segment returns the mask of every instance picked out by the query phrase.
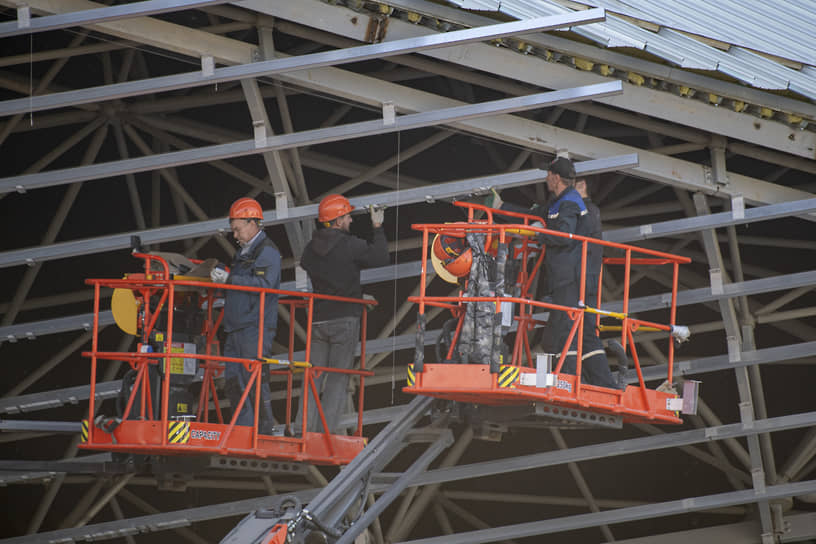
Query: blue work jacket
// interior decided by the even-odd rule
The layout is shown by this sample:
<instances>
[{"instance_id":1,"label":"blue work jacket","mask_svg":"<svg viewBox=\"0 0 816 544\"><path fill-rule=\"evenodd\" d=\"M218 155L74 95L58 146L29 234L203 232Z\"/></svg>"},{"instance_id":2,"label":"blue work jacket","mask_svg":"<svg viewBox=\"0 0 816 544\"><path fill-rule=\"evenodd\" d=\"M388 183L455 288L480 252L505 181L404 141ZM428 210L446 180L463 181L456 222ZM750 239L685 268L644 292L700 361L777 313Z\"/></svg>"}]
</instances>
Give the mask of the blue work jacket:
<instances>
[{"instance_id":1,"label":"blue work jacket","mask_svg":"<svg viewBox=\"0 0 816 544\"><path fill-rule=\"evenodd\" d=\"M227 284L236 285L280 289L281 255L274 243L261 231L251 244L246 252L240 250L236 255L231 267ZM249 327L258 328L260 295L254 292L227 290L225 300L223 326L226 333ZM267 331L276 330L278 294L268 293L265 297L264 327Z\"/></svg>"}]
</instances>

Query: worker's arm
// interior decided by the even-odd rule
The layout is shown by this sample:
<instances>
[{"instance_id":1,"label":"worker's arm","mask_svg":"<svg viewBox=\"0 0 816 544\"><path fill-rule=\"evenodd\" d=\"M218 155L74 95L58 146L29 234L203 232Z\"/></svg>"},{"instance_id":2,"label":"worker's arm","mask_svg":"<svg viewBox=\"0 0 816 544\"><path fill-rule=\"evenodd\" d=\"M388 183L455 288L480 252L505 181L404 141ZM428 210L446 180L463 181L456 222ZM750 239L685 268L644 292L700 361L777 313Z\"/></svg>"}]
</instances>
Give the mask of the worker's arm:
<instances>
[{"instance_id":1,"label":"worker's arm","mask_svg":"<svg viewBox=\"0 0 816 544\"><path fill-rule=\"evenodd\" d=\"M556 231L575 234L581 211L578 205L571 201L566 200L560 204L557 216L547 218L547 228ZM540 242L549 246L567 246L575 243L573 239L542 233L538 237Z\"/></svg>"},{"instance_id":2,"label":"worker's arm","mask_svg":"<svg viewBox=\"0 0 816 544\"><path fill-rule=\"evenodd\" d=\"M371 243L359 238L353 237L351 247L353 260L362 268L369 268L389 265L389 256L387 246L387 242L383 227L373 228L373 237Z\"/></svg>"}]
</instances>

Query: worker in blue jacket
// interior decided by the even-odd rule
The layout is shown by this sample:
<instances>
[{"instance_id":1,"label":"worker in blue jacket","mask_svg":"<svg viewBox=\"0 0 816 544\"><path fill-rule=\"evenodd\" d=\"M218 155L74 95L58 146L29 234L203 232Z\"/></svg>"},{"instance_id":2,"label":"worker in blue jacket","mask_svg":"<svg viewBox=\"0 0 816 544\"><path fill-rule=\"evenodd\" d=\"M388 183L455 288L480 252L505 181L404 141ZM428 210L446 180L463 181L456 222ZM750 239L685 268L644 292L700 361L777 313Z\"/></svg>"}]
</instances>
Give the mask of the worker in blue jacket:
<instances>
[{"instance_id":1,"label":"worker in blue jacket","mask_svg":"<svg viewBox=\"0 0 816 544\"><path fill-rule=\"evenodd\" d=\"M494 191L487 204L493 207L525 213L531 213L541 216L545 221L547 229L569 234L587 235L589 220L587 207L581 195L574 189L576 174L572 161L565 157L557 157L548 165L546 182L550 197L546 208L535 206L529 210L512 204L503 203L498 193ZM544 263L544 278L546 282L542 299L554 304L575 308L579 307L582 254L581 243L572 238L541 233L538 240L546 247ZM607 358L598 340L598 346L582 344L582 376L588 383L614 388L617 384L606 379L609 375ZM565 311L549 310L550 316L543 335L542 346L545 352L560 355L566 345L573 322ZM584 335L579 329L569 347L561 372L575 375L577 367L577 338Z\"/></svg>"},{"instance_id":2,"label":"worker in blue jacket","mask_svg":"<svg viewBox=\"0 0 816 544\"><path fill-rule=\"evenodd\" d=\"M211 274L212 281L229 285L280 289L281 255L275 244L266 236L262 228L263 213L260 204L252 198L242 198L234 201L229 214L231 231L241 249L237 252L229 272L220 267L214 268ZM257 360L258 356L258 338L262 334L262 357L272 357L272 346L276 332L278 295L273 293L260 294L256 292L226 289L222 327L227 334L223 356ZM242 363L226 362L224 371L226 396L234 410L249 382L250 373ZM264 368L261 374L262 378L258 429L261 434L281 434L276 428L270 403L269 372ZM236 425L253 426L255 391L254 386L248 395L236 421ZM260 296L265 296L262 329L260 325Z\"/></svg>"}]
</instances>

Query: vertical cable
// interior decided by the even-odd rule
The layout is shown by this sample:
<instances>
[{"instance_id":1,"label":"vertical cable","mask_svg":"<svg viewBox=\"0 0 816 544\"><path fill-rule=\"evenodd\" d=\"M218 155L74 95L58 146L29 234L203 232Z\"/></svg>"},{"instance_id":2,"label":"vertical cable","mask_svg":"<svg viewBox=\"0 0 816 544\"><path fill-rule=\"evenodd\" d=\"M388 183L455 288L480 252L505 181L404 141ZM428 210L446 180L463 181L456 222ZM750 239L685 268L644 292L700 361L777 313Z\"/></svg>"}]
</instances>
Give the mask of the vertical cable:
<instances>
[{"instance_id":1,"label":"vertical cable","mask_svg":"<svg viewBox=\"0 0 816 544\"><path fill-rule=\"evenodd\" d=\"M32 106L33 102L33 32L30 35L30 49L29 54L30 58L29 63L29 71L30 79L29 83L30 87L29 94L29 100L30 108L29 106L30 127L33 127L33 110Z\"/></svg>"},{"instance_id":2,"label":"vertical cable","mask_svg":"<svg viewBox=\"0 0 816 544\"><path fill-rule=\"evenodd\" d=\"M395 402L396 375L395 366L396 340L397 326L396 316L397 308L397 284L398 274L397 269L399 253L399 247L398 243L399 237L399 202L400 180L400 171L401 161L400 157L401 139L401 132L397 130L396 137L396 143L397 147L396 154L396 201L395 205L396 211L394 226L395 251L393 300L392 304L393 312L394 327L392 331L392 380L391 405L393 406Z\"/></svg>"}]
</instances>

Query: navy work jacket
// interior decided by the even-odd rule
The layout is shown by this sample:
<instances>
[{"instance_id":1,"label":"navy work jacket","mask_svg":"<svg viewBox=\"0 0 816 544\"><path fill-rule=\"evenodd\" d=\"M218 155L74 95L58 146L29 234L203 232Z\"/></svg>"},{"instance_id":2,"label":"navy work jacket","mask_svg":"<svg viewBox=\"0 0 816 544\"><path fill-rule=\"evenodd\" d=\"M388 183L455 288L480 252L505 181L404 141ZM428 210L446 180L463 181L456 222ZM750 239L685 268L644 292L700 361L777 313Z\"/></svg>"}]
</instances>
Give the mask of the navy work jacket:
<instances>
[{"instance_id":1,"label":"navy work jacket","mask_svg":"<svg viewBox=\"0 0 816 544\"><path fill-rule=\"evenodd\" d=\"M281 255L274 243L261 231L251 244L246 252L239 250L232 264L227 284L265 288L280 289ZM234 290L227 290L225 299L223 327L227 333L249 327L259 328L260 293ZM267 331L276 329L278 295L269 293L265 295L264 327Z\"/></svg>"}]
</instances>

